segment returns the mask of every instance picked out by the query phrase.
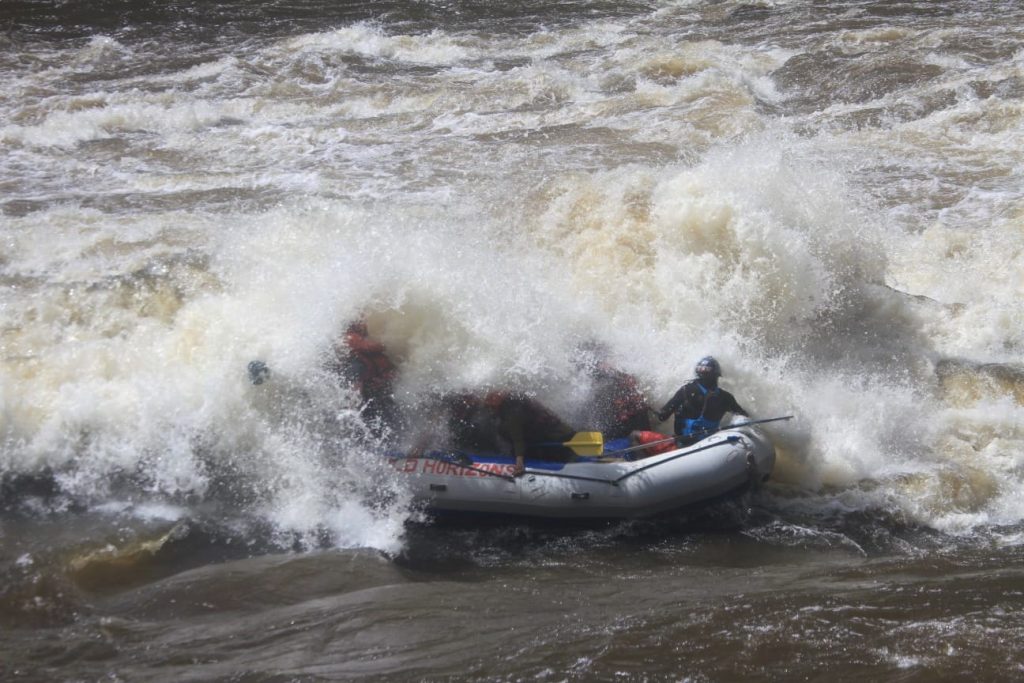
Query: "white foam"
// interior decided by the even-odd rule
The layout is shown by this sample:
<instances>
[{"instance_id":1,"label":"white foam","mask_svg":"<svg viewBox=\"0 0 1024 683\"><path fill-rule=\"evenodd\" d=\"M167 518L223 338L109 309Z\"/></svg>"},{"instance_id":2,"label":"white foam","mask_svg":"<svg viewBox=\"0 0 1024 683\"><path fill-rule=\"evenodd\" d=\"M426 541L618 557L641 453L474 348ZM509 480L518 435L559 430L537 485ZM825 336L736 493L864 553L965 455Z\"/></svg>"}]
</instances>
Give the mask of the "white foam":
<instances>
[{"instance_id":1,"label":"white foam","mask_svg":"<svg viewBox=\"0 0 1024 683\"><path fill-rule=\"evenodd\" d=\"M354 466L365 447L330 433L330 424L354 422L355 399L322 371L322 360L345 322L363 312L400 364L399 401L407 405L429 391L507 386L531 390L560 410L579 408L568 352L584 338L600 338L660 405L690 375L695 359L713 352L726 366L725 386L758 416L795 413L798 420L770 428L780 449L779 481L807 491L840 490L813 501L850 510L879 506L958 534L980 525L1020 523L1020 414L1012 390L987 386L972 402L936 391L935 364L943 356L1015 363L1024 344L1018 302L1021 297L1020 103L997 90L1020 73L1021 55L986 66L953 53L942 31L869 30L821 37L822 42L896 52L942 70L942 75L866 102L827 102L816 112L777 117L764 109L788 104L773 75L797 49L712 39L691 32L693 3L682 2L647 16L593 21L510 36L435 31L417 35L366 22L249 47L175 72L96 80L95 92L62 93L62 79L140 57L107 36L45 55L45 66L11 76L1 104L0 169L18 197L3 218L2 364L0 368L0 466L17 472L53 466L69 491L102 497L113 476L128 473L159 497L209 496L231 476L256 499L252 509L309 544L326 532L336 543L394 549L409 509L399 490L381 512L365 496L371 476ZM244 366L255 357L270 363L273 381L260 388L248 384ZM886 286L936 300L925 305ZM339 497L335 483L357 492Z\"/></svg>"},{"instance_id":2,"label":"white foam","mask_svg":"<svg viewBox=\"0 0 1024 683\"><path fill-rule=\"evenodd\" d=\"M329 32L305 35L289 40L286 45L287 49L298 51L341 51L365 57L390 59L419 64L446 65L462 61L472 56L475 50L463 40L435 31L423 36L397 35L388 35L380 26L365 22L361 22Z\"/></svg>"}]
</instances>

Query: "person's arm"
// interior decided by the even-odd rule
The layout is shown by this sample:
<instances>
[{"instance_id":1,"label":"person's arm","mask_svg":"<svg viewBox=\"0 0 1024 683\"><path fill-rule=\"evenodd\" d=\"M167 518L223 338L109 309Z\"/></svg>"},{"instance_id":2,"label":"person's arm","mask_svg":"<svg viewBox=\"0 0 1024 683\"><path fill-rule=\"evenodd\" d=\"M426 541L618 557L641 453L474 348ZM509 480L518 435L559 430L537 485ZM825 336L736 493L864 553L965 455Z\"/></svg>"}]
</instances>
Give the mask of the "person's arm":
<instances>
[{"instance_id":1,"label":"person's arm","mask_svg":"<svg viewBox=\"0 0 1024 683\"><path fill-rule=\"evenodd\" d=\"M513 448L516 461L514 475L518 476L524 473L525 469L525 462L526 446L524 430L522 409L518 407L511 408L509 436L513 444Z\"/></svg>"},{"instance_id":2,"label":"person's arm","mask_svg":"<svg viewBox=\"0 0 1024 683\"><path fill-rule=\"evenodd\" d=\"M500 434L512 444L515 461L513 476L521 476L525 470L525 458L526 448L524 428L524 418L522 405L510 399L506 404L502 406L499 418L500 423L499 430Z\"/></svg>"},{"instance_id":3,"label":"person's arm","mask_svg":"<svg viewBox=\"0 0 1024 683\"><path fill-rule=\"evenodd\" d=\"M655 414L659 421L664 421L679 408L685 398L684 393L684 387L679 389L667 403L659 410Z\"/></svg>"},{"instance_id":4,"label":"person's arm","mask_svg":"<svg viewBox=\"0 0 1024 683\"><path fill-rule=\"evenodd\" d=\"M360 384L363 377L368 374L368 370L365 364L356 354L352 353L347 349L339 346L335 348L333 357L329 362L327 368L337 376L353 384Z\"/></svg>"},{"instance_id":5,"label":"person's arm","mask_svg":"<svg viewBox=\"0 0 1024 683\"><path fill-rule=\"evenodd\" d=\"M734 413L747 417L750 417L750 414L743 408L739 405L734 396L730 394L731 404L729 410Z\"/></svg>"}]
</instances>

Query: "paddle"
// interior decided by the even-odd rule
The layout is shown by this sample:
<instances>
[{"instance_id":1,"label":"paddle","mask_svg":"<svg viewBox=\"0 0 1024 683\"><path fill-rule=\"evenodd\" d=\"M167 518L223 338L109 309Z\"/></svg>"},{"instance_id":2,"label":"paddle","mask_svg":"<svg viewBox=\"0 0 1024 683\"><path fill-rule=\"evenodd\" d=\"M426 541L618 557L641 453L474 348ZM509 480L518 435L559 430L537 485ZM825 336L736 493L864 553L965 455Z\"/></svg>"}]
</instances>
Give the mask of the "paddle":
<instances>
[{"instance_id":1,"label":"paddle","mask_svg":"<svg viewBox=\"0 0 1024 683\"><path fill-rule=\"evenodd\" d=\"M588 432L577 432L570 440L563 442L545 442L532 445L544 447L563 446L572 449L576 455L583 456L598 456L603 454L604 444L603 433L595 431Z\"/></svg>"},{"instance_id":2,"label":"paddle","mask_svg":"<svg viewBox=\"0 0 1024 683\"><path fill-rule=\"evenodd\" d=\"M632 452L644 449L654 445L665 443L676 440L677 436L672 436L661 439L623 449L619 449L607 452L607 455L618 455Z\"/></svg>"},{"instance_id":3,"label":"paddle","mask_svg":"<svg viewBox=\"0 0 1024 683\"><path fill-rule=\"evenodd\" d=\"M761 419L728 425L722 429L731 429L746 426L793 419L796 416L790 415L778 417Z\"/></svg>"},{"instance_id":4,"label":"paddle","mask_svg":"<svg viewBox=\"0 0 1024 683\"><path fill-rule=\"evenodd\" d=\"M793 419L794 415L788 415L779 417L761 419L726 425L727 426L708 430L703 430L694 434L707 435L725 429L731 429L748 426L786 420Z\"/></svg>"}]
</instances>

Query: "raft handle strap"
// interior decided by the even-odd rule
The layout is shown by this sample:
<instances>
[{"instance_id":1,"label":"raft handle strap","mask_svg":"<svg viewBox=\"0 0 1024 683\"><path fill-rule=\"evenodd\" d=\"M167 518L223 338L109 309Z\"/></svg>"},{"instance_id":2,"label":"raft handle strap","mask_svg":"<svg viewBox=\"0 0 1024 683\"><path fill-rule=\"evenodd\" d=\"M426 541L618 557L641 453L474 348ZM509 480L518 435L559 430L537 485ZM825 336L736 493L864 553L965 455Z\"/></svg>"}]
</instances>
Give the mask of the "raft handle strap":
<instances>
[{"instance_id":1,"label":"raft handle strap","mask_svg":"<svg viewBox=\"0 0 1024 683\"><path fill-rule=\"evenodd\" d=\"M565 474L540 470L526 469L523 475L534 475L583 481L595 482L609 484L617 487L618 483L614 480L576 475Z\"/></svg>"},{"instance_id":2,"label":"raft handle strap","mask_svg":"<svg viewBox=\"0 0 1024 683\"><path fill-rule=\"evenodd\" d=\"M726 444L732 444L742 440L740 436L734 435L730 435L723 440L681 453L663 460L657 461L631 471L610 482L615 485L627 478L639 473L658 466L692 454Z\"/></svg>"}]
</instances>

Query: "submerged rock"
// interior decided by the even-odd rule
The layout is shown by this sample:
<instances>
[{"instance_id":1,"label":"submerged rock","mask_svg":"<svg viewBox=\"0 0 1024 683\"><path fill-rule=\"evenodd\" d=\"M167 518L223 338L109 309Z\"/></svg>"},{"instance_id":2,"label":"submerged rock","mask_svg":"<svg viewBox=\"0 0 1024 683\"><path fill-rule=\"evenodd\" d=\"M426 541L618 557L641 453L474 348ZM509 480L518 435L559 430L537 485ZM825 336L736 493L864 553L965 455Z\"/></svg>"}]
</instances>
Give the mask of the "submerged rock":
<instances>
[{"instance_id":1,"label":"submerged rock","mask_svg":"<svg viewBox=\"0 0 1024 683\"><path fill-rule=\"evenodd\" d=\"M1017 404L1024 405L1024 365L1001 363L978 363L962 359L944 359L936 364L936 374L945 399L958 406L966 406L986 398L995 398L1001 396L1010 396Z\"/></svg>"}]
</instances>

